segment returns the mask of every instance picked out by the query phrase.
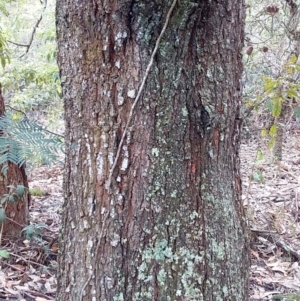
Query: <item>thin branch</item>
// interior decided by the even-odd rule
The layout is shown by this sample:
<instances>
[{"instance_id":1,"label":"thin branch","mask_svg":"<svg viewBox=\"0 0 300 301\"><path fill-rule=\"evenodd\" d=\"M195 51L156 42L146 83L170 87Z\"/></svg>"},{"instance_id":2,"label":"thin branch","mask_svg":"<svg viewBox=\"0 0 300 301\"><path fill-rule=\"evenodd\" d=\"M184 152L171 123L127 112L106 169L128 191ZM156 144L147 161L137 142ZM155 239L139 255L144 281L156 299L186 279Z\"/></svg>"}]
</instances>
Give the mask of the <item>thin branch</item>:
<instances>
[{"instance_id":1,"label":"thin branch","mask_svg":"<svg viewBox=\"0 0 300 301\"><path fill-rule=\"evenodd\" d=\"M140 87L138 93L132 106L129 115L129 117L119 144L115 159L112 167L110 171L108 182L106 187L109 192L113 173L117 165L118 161L125 138L126 135L128 131L128 129L132 119L134 110L140 98L142 92L149 73L153 63L154 58L157 52L159 45L159 44L166 29L172 12L174 8L177 1L178 0L174 0L170 8L166 17L166 20L161 32L156 42L156 44L151 56L144 76Z\"/></svg>"},{"instance_id":2,"label":"thin branch","mask_svg":"<svg viewBox=\"0 0 300 301\"><path fill-rule=\"evenodd\" d=\"M12 40L8 40L6 41L17 46L24 47L28 47L28 44L23 44L11 41Z\"/></svg>"},{"instance_id":3,"label":"thin branch","mask_svg":"<svg viewBox=\"0 0 300 301\"><path fill-rule=\"evenodd\" d=\"M267 232L269 231L258 231L259 235L257 238L259 241L265 244L267 243L264 240L264 239L268 241L269 243L274 244L278 247L282 248L286 253L291 255L295 257L298 260L300 260L300 253L287 243L284 241L280 239L280 236L273 233L271 234Z\"/></svg>"},{"instance_id":4,"label":"thin branch","mask_svg":"<svg viewBox=\"0 0 300 301\"><path fill-rule=\"evenodd\" d=\"M124 129L123 134L118 147L115 159L110 171L108 181L106 185L107 192L108 190L108 195L112 194L111 193L111 184L113 173L117 165L118 160L120 156L121 151L124 141L126 135L130 124L132 119L134 110L139 100L143 90L151 68L153 64L153 61L158 49L160 42L169 22L170 17L173 10L178 0L174 0L167 14L165 22L160 34L156 42L156 44L150 58L145 74L142 81L137 95L132 105L126 125ZM110 213L109 208L106 212L102 222L102 227L95 250L95 254L94 258L97 258L98 252L103 237L104 231L104 225ZM84 284L81 290L80 296L80 300L83 300L84 292L85 289L91 279L93 275L91 273L87 280Z\"/></svg>"},{"instance_id":5,"label":"thin branch","mask_svg":"<svg viewBox=\"0 0 300 301\"><path fill-rule=\"evenodd\" d=\"M9 105L6 105L6 107L11 109L12 110L20 113L27 118L27 117L26 113L20 110L14 108Z\"/></svg>"},{"instance_id":6,"label":"thin branch","mask_svg":"<svg viewBox=\"0 0 300 301\"><path fill-rule=\"evenodd\" d=\"M17 46L23 47L27 48L26 49L25 53L20 56L20 58L21 58L28 53L33 41L36 31L36 30L39 25L41 21L43 16L43 12L44 12L47 6L47 0L43 0L45 1L41 2L43 5L43 10L41 14L34 27L33 28L30 39L28 44L24 44L15 42L10 40L8 40L8 42Z\"/></svg>"},{"instance_id":7,"label":"thin branch","mask_svg":"<svg viewBox=\"0 0 300 301\"><path fill-rule=\"evenodd\" d=\"M36 24L33 29L29 43L26 50L24 54L19 57L21 58L26 54L27 54L32 44L36 30L38 26L42 19L42 14L41 14L39 19L38 19Z\"/></svg>"},{"instance_id":8,"label":"thin branch","mask_svg":"<svg viewBox=\"0 0 300 301\"><path fill-rule=\"evenodd\" d=\"M297 4L292 0L286 0L286 2L289 6L290 7L291 13L295 13L295 12L297 9Z\"/></svg>"}]
</instances>

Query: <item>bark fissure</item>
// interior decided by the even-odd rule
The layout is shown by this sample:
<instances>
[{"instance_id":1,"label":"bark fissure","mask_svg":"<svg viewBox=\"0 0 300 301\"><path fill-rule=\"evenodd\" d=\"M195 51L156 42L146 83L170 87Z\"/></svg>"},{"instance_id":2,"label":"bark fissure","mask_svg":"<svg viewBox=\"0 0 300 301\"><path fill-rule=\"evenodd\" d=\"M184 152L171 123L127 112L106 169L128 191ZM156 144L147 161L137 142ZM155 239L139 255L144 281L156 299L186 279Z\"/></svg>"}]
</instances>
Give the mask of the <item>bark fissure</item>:
<instances>
[{"instance_id":1,"label":"bark fissure","mask_svg":"<svg viewBox=\"0 0 300 301\"><path fill-rule=\"evenodd\" d=\"M175 1L95 1L84 6L76 1L72 4L64 0L58 0L57 16L58 28L59 61L65 102L67 156L65 177L66 189L63 237L71 239L65 247L59 263L63 267L68 266L69 275L60 274L58 300L106 300L191 300L247 300L247 250L240 192L237 155L239 137L236 119L239 114L241 63L241 53L243 37L243 3L237 0L204 2L182 0L175 7L156 54L152 52L165 23L165 18ZM82 258L84 253L85 263L75 268L72 258ZM241 247L240 256L233 251Z\"/></svg>"}]
</instances>

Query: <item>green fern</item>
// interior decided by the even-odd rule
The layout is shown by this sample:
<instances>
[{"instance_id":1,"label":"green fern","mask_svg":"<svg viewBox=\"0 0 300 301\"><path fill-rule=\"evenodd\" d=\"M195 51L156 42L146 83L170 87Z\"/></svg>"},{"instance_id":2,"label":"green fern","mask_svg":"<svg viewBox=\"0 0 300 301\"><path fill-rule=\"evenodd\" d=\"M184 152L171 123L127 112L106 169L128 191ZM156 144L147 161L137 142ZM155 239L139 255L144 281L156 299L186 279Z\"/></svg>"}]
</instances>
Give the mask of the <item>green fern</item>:
<instances>
[{"instance_id":1,"label":"green fern","mask_svg":"<svg viewBox=\"0 0 300 301\"><path fill-rule=\"evenodd\" d=\"M25 164L25 161L32 164L37 163L49 164L57 159L59 154L62 152L64 144L62 137L50 132L45 128L34 121L30 120L26 117L16 120L15 120L8 114L7 114L0 117L0 164L2 168L1 172L6 176L9 162L21 166Z\"/></svg>"}]
</instances>

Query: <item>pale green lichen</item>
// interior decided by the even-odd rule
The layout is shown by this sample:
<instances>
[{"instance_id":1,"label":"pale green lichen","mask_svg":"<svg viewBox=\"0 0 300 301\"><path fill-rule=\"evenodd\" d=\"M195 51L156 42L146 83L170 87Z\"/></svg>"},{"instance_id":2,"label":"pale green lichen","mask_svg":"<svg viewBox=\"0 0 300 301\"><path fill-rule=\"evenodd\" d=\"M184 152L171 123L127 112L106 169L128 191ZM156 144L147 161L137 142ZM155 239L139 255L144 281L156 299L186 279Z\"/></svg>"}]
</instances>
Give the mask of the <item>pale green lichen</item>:
<instances>
[{"instance_id":1,"label":"pale green lichen","mask_svg":"<svg viewBox=\"0 0 300 301\"><path fill-rule=\"evenodd\" d=\"M157 148L152 148L152 151L151 152L153 156L158 157L159 155L159 149Z\"/></svg>"},{"instance_id":2,"label":"pale green lichen","mask_svg":"<svg viewBox=\"0 0 300 301\"><path fill-rule=\"evenodd\" d=\"M199 215L198 212L194 211L192 212L191 213L189 216L191 220L193 220L197 218L198 218Z\"/></svg>"},{"instance_id":3,"label":"pale green lichen","mask_svg":"<svg viewBox=\"0 0 300 301\"><path fill-rule=\"evenodd\" d=\"M175 190L173 191L172 191L170 195L172 198L176 198L177 194L177 191Z\"/></svg>"},{"instance_id":4,"label":"pale green lichen","mask_svg":"<svg viewBox=\"0 0 300 301\"><path fill-rule=\"evenodd\" d=\"M203 281L203 276L199 274L195 268L196 265L203 261L203 257L184 247L179 248L176 252L173 251L166 239L157 240L153 247L145 249L142 253L142 262L138 268L138 279L146 283L152 280L153 270L153 266L155 266L155 261L158 265L159 269L157 273L156 279L161 290L163 290L167 280L168 276L172 271L176 271L178 278L181 281L177 284L178 288L173 293L177 296L183 296L185 300L190 300L188 301L196 300L200 301L203 300L203 296L199 286ZM140 294L139 297L146 297L146 294Z\"/></svg>"},{"instance_id":5,"label":"pale green lichen","mask_svg":"<svg viewBox=\"0 0 300 301\"><path fill-rule=\"evenodd\" d=\"M183 107L182 110L182 114L184 117L188 116L188 112L186 107Z\"/></svg>"},{"instance_id":6,"label":"pale green lichen","mask_svg":"<svg viewBox=\"0 0 300 301\"><path fill-rule=\"evenodd\" d=\"M212 252L217 256L215 257L219 260L223 260L225 256L225 252L226 252L225 248L223 244L223 242L218 241L214 238L212 238L211 240L212 248Z\"/></svg>"}]
</instances>

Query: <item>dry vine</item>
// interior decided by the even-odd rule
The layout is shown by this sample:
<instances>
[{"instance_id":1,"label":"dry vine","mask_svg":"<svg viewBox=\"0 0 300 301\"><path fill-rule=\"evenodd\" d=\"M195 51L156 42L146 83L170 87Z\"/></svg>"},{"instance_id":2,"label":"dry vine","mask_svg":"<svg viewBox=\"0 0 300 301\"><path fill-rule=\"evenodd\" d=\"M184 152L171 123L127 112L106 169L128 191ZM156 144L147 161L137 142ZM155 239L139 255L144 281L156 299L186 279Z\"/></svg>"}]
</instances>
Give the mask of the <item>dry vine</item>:
<instances>
[{"instance_id":1,"label":"dry vine","mask_svg":"<svg viewBox=\"0 0 300 301\"><path fill-rule=\"evenodd\" d=\"M129 116L121 138L113 164L110 170L109 176L106 185L107 190L109 195L112 193L111 188L111 184L113 173L117 165L118 161L125 138L130 124L133 116L134 110L139 100L149 74L151 68L153 64L153 61L158 49L159 44L166 29L172 12L176 4L177 0L174 0L167 14L165 22L160 34L157 40L153 51L150 58L147 68L136 97L134 101L130 110ZM100 233L96 247L95 254L95 258L97 258L97 254L103 237L104 231L104 225L111 211L108 209L104 217L102 222L103 226ZM83 300L84 291L87 285L92 277L92 273L84 284L81 290L81 296L80 300Z\"/></svg>"}]
</instances>

